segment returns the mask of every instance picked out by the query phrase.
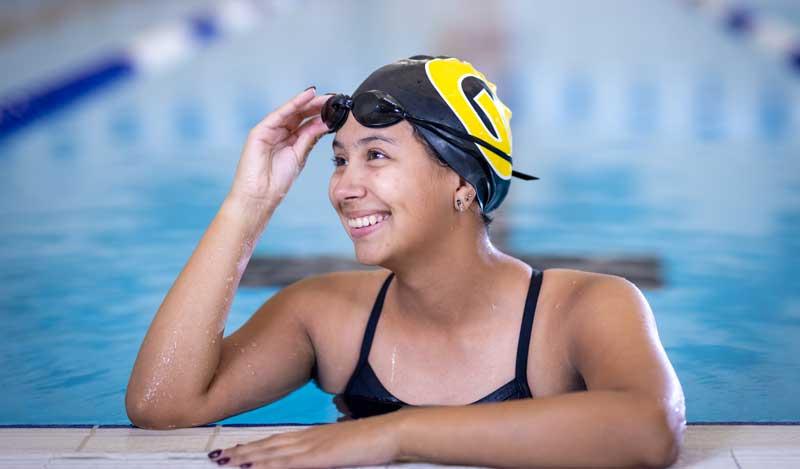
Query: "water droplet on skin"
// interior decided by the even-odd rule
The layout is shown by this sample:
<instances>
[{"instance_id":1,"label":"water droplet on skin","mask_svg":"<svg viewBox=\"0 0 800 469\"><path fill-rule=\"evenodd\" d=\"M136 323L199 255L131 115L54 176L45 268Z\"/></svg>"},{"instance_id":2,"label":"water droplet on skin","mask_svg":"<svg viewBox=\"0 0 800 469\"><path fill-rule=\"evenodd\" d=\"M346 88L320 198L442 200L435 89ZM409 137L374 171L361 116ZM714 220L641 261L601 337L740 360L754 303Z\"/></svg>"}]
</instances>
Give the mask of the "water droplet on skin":
<instances>
[{"instance_id":1,"label":"water droplet on skin","mask_svg":"<svg viewBox=\"0 0 800 469\"><path fill-rule=\"evenodd\" d=\"M397 346L395 345L393 349L391 361L392 366L391 368L390 383L393 383L395 378L396 361L397 351Z\"/></svg>"}]
</instances>

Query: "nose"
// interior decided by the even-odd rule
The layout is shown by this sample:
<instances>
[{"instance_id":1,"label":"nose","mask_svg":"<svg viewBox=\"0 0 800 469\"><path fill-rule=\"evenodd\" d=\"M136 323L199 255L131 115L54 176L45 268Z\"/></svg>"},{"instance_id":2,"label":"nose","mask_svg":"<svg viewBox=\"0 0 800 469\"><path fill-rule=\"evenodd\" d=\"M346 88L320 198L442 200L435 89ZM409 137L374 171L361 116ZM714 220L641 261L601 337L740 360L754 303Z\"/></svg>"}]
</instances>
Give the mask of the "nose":
<instances>
[{"instance_id":1,"label":"nose","mask_svg":"<svg viewBox=\"0 0 800 469\"><path fill-rule=\"evenodd\" d=\"M358 164L354 164L351 162L333 176L334 180L333 195L336 202L341 203L350 200L361 198L366 195L366 188L364 184L366 173L365 168L360 168Z\"/></svg>"}]
</instances>

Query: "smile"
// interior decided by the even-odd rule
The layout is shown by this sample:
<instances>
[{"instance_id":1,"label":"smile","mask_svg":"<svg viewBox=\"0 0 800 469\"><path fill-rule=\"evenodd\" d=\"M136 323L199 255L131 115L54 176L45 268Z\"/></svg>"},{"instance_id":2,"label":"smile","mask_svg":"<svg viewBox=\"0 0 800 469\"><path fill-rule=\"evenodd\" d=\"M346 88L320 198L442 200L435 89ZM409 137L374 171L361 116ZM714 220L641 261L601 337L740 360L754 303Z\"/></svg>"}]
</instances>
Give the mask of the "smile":
<instances>
[{"instance_id":1,"label":"smile","mask_svg":"<svg viewBox=\"0 0 800 469\"><path fill-rule=\"evenodd\" d=\"M360 238L372 233L381 227L385 221L392 216L388 213L378 213L363 217L347 219L347 222L351 236L354 238Z\"/></svg>"}]
</instances>

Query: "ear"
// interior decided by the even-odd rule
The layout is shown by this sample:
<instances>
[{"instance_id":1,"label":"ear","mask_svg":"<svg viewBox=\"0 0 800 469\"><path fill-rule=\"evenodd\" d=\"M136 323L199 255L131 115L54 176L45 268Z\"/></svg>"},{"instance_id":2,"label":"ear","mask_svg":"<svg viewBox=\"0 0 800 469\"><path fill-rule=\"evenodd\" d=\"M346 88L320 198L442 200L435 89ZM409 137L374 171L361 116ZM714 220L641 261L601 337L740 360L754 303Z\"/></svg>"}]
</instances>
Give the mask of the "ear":
<instances>
[{"instance_id":1,"label":"ear","mask_svg":"<svg viewBox=\"0 0 800 469\"><path fill-rule=\"evenodd\" d=\"M459 177L459 185L454 194L454 206L456 210L462 212L468 210L474 202L476 196L476 192L472 185L461 177Z\"/></svg>"}]
</instances>

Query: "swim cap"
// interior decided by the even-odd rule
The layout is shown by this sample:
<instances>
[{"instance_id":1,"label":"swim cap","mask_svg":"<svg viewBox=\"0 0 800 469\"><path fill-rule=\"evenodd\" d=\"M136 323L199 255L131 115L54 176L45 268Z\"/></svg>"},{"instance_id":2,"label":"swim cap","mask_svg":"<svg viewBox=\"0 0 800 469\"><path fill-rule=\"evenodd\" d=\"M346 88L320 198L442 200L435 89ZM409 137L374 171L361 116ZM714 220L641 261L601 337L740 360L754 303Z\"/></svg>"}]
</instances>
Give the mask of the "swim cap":
<instances>
[{"instance_id":1,"label":"swim cap","mask_svg":"<svg viewBox=\"0 0 800 469\"><path fill-rule=\"evenodd\" d=\"M511 157L512 137L510 126L511 111L497 96L495 85L469 63L452 57L416 55L384 66L373 72L353 93L354 97L363 92L374 90L383 91L397 100L410 115L439 123L481 140L500 150L503 155L473 141L458 137L432 126L423 126L409 121L444 162L475 188L478 202L483 213L487 213L497 208L507 195L512 175L527 180L539 178L513 170Z\"/></svg>"}]
</instances>

